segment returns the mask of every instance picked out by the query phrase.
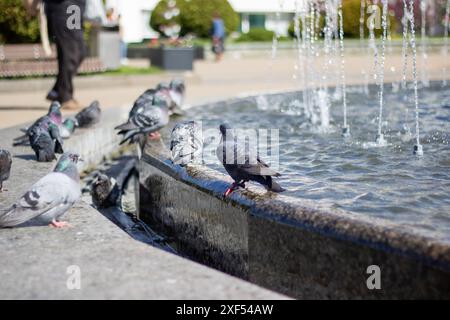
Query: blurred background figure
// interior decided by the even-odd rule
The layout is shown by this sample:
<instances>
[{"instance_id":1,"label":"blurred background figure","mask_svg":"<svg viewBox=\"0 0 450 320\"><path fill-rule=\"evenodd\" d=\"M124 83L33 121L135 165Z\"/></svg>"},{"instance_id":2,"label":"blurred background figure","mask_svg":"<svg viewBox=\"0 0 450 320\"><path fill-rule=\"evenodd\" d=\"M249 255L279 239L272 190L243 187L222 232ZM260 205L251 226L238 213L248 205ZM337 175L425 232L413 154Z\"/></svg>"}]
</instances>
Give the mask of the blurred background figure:
<instances>
[{"instance_id":1,"label":"blurred background figure","mask_svg":"<svg viewBox=\"0 0 450 320\"><path fill-rule=\"evenodd\" d=\"M212 50L215 55L216 59L217 63L218 62L222 59L225 48L224 49L225 31L225 26L223 21L219 13L216 12L213 17L212 26Z\"/></svg>"},{"instance_id":2,"label":"blurred background figure","mask_svg":"<svg viewBox=\"0 0 450 320\"><path fill-rule=\"evenodd\" d=\"M58 73L56 81L51 91L47 94L47 99L53 101L59 101L64 109L77 109L81 107L73 97L73 78L76 74L79 67L85 56L85 48L83 36L83 18L86 4L86 0L44 0L50 34L56 44L58 61Z\"/></svg>"},{"instance_id":3,"label":"blurred background figure","mask_svg":"<svg viewBox=\"0 0 450 320\"><path fill-rule=\"evenodd\" d=\"M127 43L124 38L124 25L122 22L122 18L120 14L117 14L117 12L114 7L110 7L106 12L107 24L110 26L117 26L119 31L120 41L120 63L123 65L128 65L128 61L127 56L128 50Z\"/></svg>"},{"instance_id":4,"label":"blurred background figure","mask_svg":"<svg viewBox=\"0 0 450 320\"><path fill-rule=\"evenodd\" d=\"M124 24L122 23L122 19L121 15L118 15L118 21L120 40L121 60L121 64L124 65L128 65L128 57L127 59L128 50L127 43L124 38Z\"/></svg>"}]
</instances>

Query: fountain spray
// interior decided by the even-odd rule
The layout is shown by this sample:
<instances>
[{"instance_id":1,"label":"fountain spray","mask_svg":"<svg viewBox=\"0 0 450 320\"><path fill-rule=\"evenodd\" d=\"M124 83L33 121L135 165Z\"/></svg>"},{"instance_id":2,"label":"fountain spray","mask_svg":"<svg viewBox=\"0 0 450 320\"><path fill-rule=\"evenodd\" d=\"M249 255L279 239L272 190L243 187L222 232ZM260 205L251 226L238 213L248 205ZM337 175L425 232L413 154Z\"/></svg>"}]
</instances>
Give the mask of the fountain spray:
<instances>
[{"instance_id":1,"label":"fountain spray","mask_svg":"<svg viewBox=\"0 0 450 320\"><path fill-rule=\"evenodd\" d=\"M403 27L403 31L402 52L402 89L406 92L407 86L407 76L408 54L408 30L409 26L408 9L406 0L403 0L403 17L402 21ZM407 96L405 92L405 94L405 101Z\"/></svg>"},{"instance_id":2,"label":"fountain spray","mask_svg":"<svg viewBox=\"0 0 450 320\"><path fill-rule=\"evenodd\" d=\"M445 21L444 26L445 26L444 35L444 61L448 61L448 45L449 29L449 25L450 5L450 0L447 0L446 7L445 17ZM447 68L448 67L444 66L443 73L443 81L442 86L446 86L447 84Z\"/></svg>"},{"instance_id":3,"label":"fountain spray","mask_svg":"<svg viewBox=\"0 0 450 320\"><path fill-rule=\"evenodd\" d=\"M416 144L414 147L414 154L418 156L423 156L423 148L420 143L419 126L419 102L418 98L417 63L417 53L415 32L414 19L414 0L410 0L409 4L410 6L410 10L409 14L411 34L411 44L413 55L413 69L414 91L415 106L416 128Z\"/></svg>"},{"instance_id":4,"label":"fountain spray","mask_svg":"<svg viewBox=\"0 0 450 320\"><path fill-rule=\"evenodd\" d=\"M378 133L376 137L376 143L381 146L386 144L386 139L385 141L384 136L382 133L382 122L384 99L384 77L385 55L386 48L387 30L387 18L388 4L388 0L382 0L382 29L383 27L382 44L381 57L379 69L379 110Z\"/></svg>"},{"instance_id":5,"label":"fountain spray","mask_svg":"<svg viewBox=\"0 0 450 320\"><path fill-rule=\"evenodd\" d=\"M365 47L364 42L365 35L364 28L365 18L366 0L361 0L360 15L360 31L359 29L360 35L360 47L363 48ZM363 76L364 80L364 91L368 96L369 92L369 81L367 72L364 66L361 71L361 75Z\"/></svg>"},{"instance_id":6,"label":"fountain spray","mask_svg":"<svg viewBox=\"0 0 450 320\"><path fill-rule=\"evenodd\" d=\"M379 64L379 60L378 49L375 40L375 33L374 31L375 27L375 23L373 18L368 19L369 25L369 48L372 48L373 52L374 59L373 74L375 81L376 85L377 84L379 83L378 74ZM374 6L378 4L378 0L374 0L373 2ZM372 6L368 8L373 8L373 6Z\"/></svg>"},{"instance_id":7,"label":"fountain spray","mask_svg":"<svg viewBox=\"0 0 450 320\"><path fill-rule=\"evenodd\" d=\"M428 39L426 33L426 15L428 6L427 1L428 0L421 0L420 2L421 18L421 48L422 58L421 77L421 81L423 86L428 87L429 83L427 71L428 67L428 53L427 55L428 47L427 49L428 43Z\"/></svg>"},{"instance_id":8,"label":"fountain spray","mask_svg":"<svg viewBox=\"0 0 450 320\"><path fill-rule=\"evenodd\" d=\"M347 118L347 108L346 85L345 69L344 44L344 38L343 19L342 0L338 0L338 7L339 29L340 52L341 62L341 67L340 71L341 81L341 85L343 105L343 116L344 120L342 131L342 136L346 138L350 136L350 129L348 125Z\"/></svg>"}]
</instances>

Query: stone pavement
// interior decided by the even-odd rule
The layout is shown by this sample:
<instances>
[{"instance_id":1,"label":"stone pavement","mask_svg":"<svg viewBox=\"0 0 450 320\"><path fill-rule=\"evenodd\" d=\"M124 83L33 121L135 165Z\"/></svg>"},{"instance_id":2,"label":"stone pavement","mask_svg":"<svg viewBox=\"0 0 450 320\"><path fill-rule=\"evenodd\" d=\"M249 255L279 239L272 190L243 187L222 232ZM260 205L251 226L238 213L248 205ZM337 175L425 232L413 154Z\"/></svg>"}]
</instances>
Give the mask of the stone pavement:
<instances>
[{"instance_id":1,"label":"stone pavement","mask_svg":"<svg viewBox=\"0 0 450 320\"><path fill-rule=\"evenodd\" d=\"M271 61L269 51L251 50L253 51L235 51L229 52L221 63L216 63L209 60L196 62L194 71L182 73L164 73L146 76L106 76L98 75L90 77L78 77L75 84L76 92L76 97L82 104L87 104L97 98L104 108L131 104L144 90L156 85L160 81L167 80L173 77L183 77L187 84L187 104L196 104L220 99L261 92L290 90L301 89L301 83L293 78L296 61L296 54L294 50L280 50L277 59ZM53 79L43 79L12 81L4 80L0 81L0 127L8 127L34 119L45 111L48 107L48 102L44 100L47 91L52 85ZM346 58L346 77L349 85L364 82L361 72L363 68L368 72L373 70L373 59L364 52L351 52ZM428 68L430 79L441 79L444 65L446 65L450 76L450 62L443 59L439 49L429 53ZM401 80L402 59L397 50L387 55L385 82ZM336 85L335 80L330 81L330 85ZM321 66L318 61L317 70L321 70ZM411 80L411 71L407 76Z\"/></svg>"},{"instance_id":2,"label":"stone pavement","mask_svg":"<svg viewBox=\"0 0 450 320\"><path fill-rule=\"evenodd\" d=\"M45 226L0 229L0 260L2 264L0 271L0 299L285 299L285 297L183 258L160 250L133 239L109 220L84 202L80 201L69 211L64 219L70 223L71 227L63 229L55 229ZM0 209L7 208L27 190L35 182L50 171L55 163L39 163L34 160L34 155L30 147L11 147L11 140L20 133L18 126L13 128L0 130L1 144L13 153L13 165L10 180L5 182L5 186L9 191L0 193ZM91 129L77 131L75 135L64 143L66 150L74 150L87 160L82 169L100 162L103 155L117 148L118 137L112 128L126 116L126 109L112 109L104 112L101 124ZM69 285L78 283L71 281L71 275L75 275L79 270L81 287L78 291Z\"/></svg>"}]
</instances>

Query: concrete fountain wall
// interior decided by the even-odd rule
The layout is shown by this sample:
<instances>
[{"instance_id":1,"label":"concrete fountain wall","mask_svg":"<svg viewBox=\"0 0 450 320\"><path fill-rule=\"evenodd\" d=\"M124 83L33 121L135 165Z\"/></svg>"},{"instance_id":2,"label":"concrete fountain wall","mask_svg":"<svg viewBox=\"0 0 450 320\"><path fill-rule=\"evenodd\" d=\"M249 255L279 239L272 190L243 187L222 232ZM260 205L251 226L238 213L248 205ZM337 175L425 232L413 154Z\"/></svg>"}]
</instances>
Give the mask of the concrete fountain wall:
<instances>
[{"instance_id":1,"label":"concrete fountain wall","mask_svg":"<svg viewBox=\"0 0 450 320\"><path fill-rule=\"evenodd\" d=\"M263 189L251 186L248 190L239 190L226 199L221 196L232 180L219 172L200 165L191 165L185 168L171 164L166 147L162 143L148 145L139 164L140 178L140 217L165 234L173 238L179 253L192 259L273 290L298 298L340 299L353 298L373 298L377 299L404 298L450 298L450 247L445 243L418 235L402 226L382 220L353 215L348 212L322 207L315 202L267 193ZM381 273L381 290L368 290L367 281L371 275L366 269L373 265L379 266ZM228 108L241 103L241 99L218 102L217 107L226 104ZM249 102L257 98L244 98Z\"/></svg>"}]
</instances>

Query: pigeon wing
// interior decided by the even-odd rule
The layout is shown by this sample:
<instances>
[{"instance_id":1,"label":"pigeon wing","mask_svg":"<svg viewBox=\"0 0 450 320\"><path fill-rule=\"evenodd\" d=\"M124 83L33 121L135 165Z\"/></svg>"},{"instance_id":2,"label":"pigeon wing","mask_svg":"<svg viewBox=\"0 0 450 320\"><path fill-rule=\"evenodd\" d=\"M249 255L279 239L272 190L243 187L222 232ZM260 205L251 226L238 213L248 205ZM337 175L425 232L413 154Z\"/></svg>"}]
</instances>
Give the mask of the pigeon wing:
<instances>
[{"instance_id":1,"label":"pigeon wing","mask_svg":"<svg viewBox=\"0 0 450 320\"><path fill-rule=\"evenodd\" d=\"M28 191L21 197L17 203L13 205L11 209L0 216L0 226L5 227L10 227L19 225L34 218L49 212L53 209L59 206L66 206L69 204L75 203L80 197L80 191L75 182L65 174L54 172L52 172L41 179Z\"/></svg>"}]
</instances>

